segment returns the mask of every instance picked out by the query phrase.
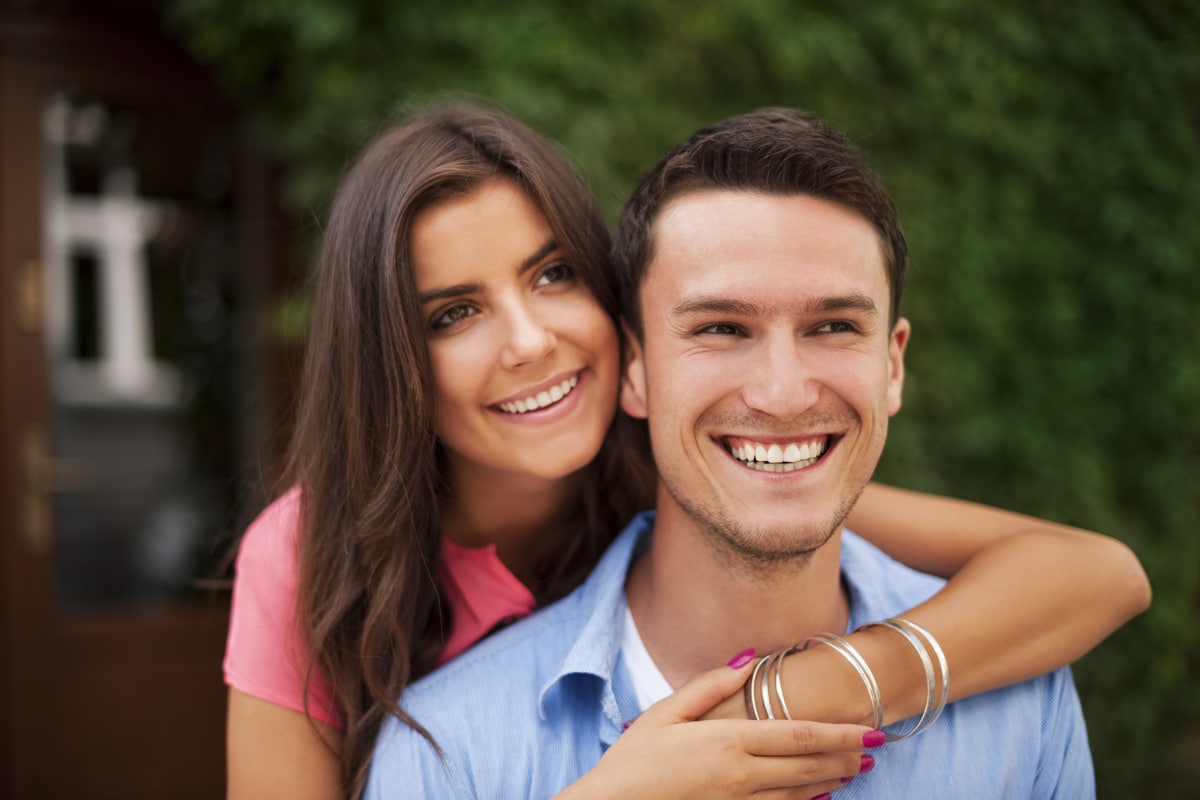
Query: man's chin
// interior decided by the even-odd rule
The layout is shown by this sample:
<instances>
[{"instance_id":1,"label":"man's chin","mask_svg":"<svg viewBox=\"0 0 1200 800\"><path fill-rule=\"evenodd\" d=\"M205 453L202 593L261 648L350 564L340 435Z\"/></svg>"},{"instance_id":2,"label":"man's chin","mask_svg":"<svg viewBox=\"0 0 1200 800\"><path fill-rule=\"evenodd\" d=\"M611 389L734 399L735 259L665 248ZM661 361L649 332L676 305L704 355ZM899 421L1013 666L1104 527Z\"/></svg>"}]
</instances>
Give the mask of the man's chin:
<instances>
[{"instance_id":1,"label":"man's chin","mask_svg":"<svg viewBox=\"0 0 1200 800\"><path fill-rule=\"evenodd\" d=\"M734 524L705 525L717 546L749 567L756 568L802 563L828 544L836 531L840 529L840 520L835 523L806 522L798 526L794 519L783 521L778 520L740 521Z\"/></svg>"}]
</instances>

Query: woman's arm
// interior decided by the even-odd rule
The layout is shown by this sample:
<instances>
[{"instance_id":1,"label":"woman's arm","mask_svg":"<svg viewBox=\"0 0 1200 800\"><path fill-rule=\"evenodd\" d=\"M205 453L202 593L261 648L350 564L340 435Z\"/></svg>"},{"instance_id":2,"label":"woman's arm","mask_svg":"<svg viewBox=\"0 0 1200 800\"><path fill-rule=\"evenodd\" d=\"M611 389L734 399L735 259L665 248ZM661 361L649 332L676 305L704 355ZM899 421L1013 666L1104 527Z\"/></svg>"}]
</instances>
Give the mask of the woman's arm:
<instances>
[{"instance_id":1,"label":"woman's arm","mask_svg":"<svg viewBox=\"0 0 1200 800\"><path fill-rule=\"evenodd\" d=\"M298 798L302 800L341 800L339 749L343 736L336 725L341 715L334 707L331 688L318 671L306 682L303 678L305 651L296 614L298 571L296 540L299 532L300 492L294 488L273 502L251 523L239 544L224 671L229 690L227 725L227 797L231 800L266 798ZM301 710L307 705L317 717L311 721Z\"/></svg>"},{"instance_id":2,"label":"woman's arm","mask_svg":"<svg viewBox=\"0 0 1200 800\"><path fill-rule=\"evenodd\" d=\"M341 732L326 724L310 720L303 714L246 694L230 688L227 727L227 800L337 800L342 797L338 760L335 754L341 740Z\"/></svg>"},{"instance_id":3,"label":"woman's arm","mask_svg":"<svg viewBox=\"0 0 1200 800\"><path fill-rule=\"evenodd\" d=\"M949 578L945 587L926 602L899 615L928 628L943 647L951 670L950 700L1023 681L1073 662L1150 604L1151 589L1139 561L1127 546L1109 537L978 504L870 484L845 525L907 565ZM870 708L860 678L835 651L820 646L791 656L785 661L784 684L788 705L796 718L841 722L862 722L870 718ZM926 701L925 673L915 652L902 636L886 628L871 628L848 637L872 667L880 685L887 724L920 713ZM732 697L714 709L712 716L745 716L740 698Z\"/></svg>"}]
</instances>

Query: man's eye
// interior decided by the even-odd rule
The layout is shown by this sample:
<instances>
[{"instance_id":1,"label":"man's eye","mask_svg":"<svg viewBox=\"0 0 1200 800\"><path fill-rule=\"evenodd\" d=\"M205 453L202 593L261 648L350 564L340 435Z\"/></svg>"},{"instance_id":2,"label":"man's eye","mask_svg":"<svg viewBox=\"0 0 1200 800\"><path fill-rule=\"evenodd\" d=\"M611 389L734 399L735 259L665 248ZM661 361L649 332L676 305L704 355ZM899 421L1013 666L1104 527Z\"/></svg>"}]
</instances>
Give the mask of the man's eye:
<instances>
[{"instance_id":1,"label":"man's eye","mask_svg":"<svg viewBox=\"0 0 1200 800\"><path fill-rule=\"evenodd\" d=\"M477 311L472 306L465 304L457 304L446 309L434 317L431 323L434 330L443 330L465 320L474 315Z\"/></svg>"},{"instance_id":2,"label":"man's eye","mask_svg":"<svg viewBox=\"0 0 1200 800\"><path fill-rule=\"evenodd\" d=\"M560 262L548 266L539 276L535 286L540 287L573 279L575 275L573 268L564 263Z\"/></svg>"},{"instance_id":3,"label":"man's eye","mask_svg":"<svg viewBox=\"0 0 1200 800\"><path fill-rule=\"evenodd\" d=\"M696 333L703 334L709 334L723 336L739 335L741 331L737 326L727 323L715 323L699 329Z\"/></svg>"},{"instance_id":4,"label":"man's eye","mask_svg":"<svg viewBox=\"0 0 1200 800\"><path fill-rule=\"evenodd\" d=\"M831 333L841 333L854 332L856 329L852 323L844 321L835 321L827 323L819 328L819 331Z\"/></svg>"}]
</instances>

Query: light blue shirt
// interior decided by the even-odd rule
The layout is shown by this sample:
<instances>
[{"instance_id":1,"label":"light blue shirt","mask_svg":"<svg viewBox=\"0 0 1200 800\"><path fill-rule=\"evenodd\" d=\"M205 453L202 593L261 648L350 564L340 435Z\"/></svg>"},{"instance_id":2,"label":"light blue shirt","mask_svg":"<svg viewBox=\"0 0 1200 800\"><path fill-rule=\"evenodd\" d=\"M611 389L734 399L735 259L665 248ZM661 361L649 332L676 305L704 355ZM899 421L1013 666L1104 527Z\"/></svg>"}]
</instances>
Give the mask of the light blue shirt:
<instances>
[{"instance_id":1,"label":"light blue shirt","mask_svg":"<svg viewBox=\"0 0 1200 800\"><path fill-rule=\"evenodd\" d=\"M633 557L644 548L652 532L653 514L638 516L611 546L586 582L569 596L484 641L409 688L402 699L405 709L437 740L442 758L422 735L390 716L378 739L365 797L371 800L410 798L549 798L589 770L640 711L620 652L626 604L623 584ZM837 798L945 798L949 800L1052 798L1079 800L1095 797L1093 768L1079 701L1068 669L951 704L932 727L915 737L871 750L877 766L836 793ZM851 606L850 628L898 614L934 594L943 582L902 566L851 532L842 539L841 567Z\"/></svg>"}]
</instances>

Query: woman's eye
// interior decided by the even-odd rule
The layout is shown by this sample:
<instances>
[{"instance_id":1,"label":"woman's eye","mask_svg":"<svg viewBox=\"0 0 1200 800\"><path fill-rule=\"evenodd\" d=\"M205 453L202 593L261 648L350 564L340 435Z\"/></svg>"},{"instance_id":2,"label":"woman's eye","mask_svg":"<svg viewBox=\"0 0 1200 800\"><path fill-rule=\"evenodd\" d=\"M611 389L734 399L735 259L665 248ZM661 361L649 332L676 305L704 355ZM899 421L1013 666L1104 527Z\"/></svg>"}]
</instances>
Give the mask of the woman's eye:
<instances>
[{"instance_id":1,"label":"woman's eye","mask_svg":"<svg viewBox=\"0 0 1200 800\"><path fill-rule=\"evenodd\" d=\"M567 264L559 262L548 266L539 276L535 286L539 287L570 280L574 277L575 273L573 269Z\"/></svg>"},{"instance_id":2,"label":"woman's eye","mask_svg":"<svg viewBox=\"0 0 1200 800\"><path fill-rule=\"evenodd\" d=\"M474 315L476 311L472 306L464 304L460 304L449 307L433 318L432 323L433 330L442 330L452 326Z\"/></svg>"}]
</instances>

